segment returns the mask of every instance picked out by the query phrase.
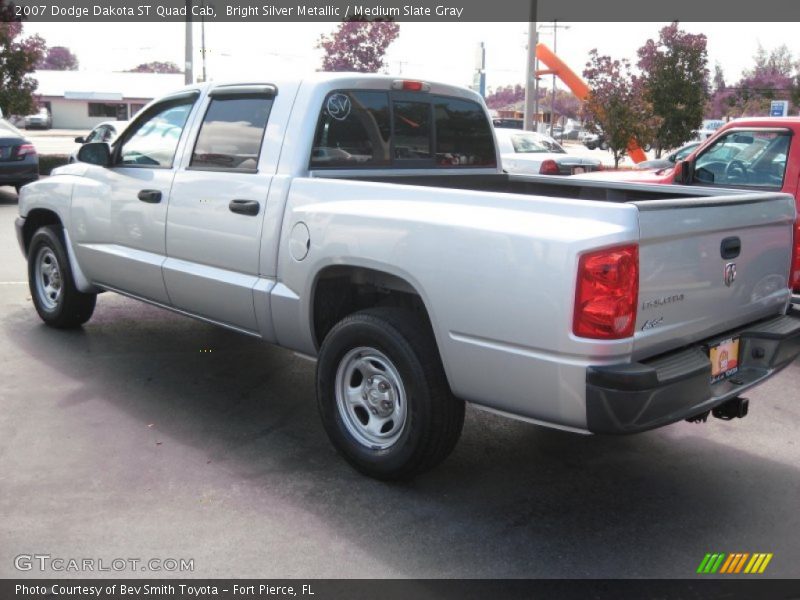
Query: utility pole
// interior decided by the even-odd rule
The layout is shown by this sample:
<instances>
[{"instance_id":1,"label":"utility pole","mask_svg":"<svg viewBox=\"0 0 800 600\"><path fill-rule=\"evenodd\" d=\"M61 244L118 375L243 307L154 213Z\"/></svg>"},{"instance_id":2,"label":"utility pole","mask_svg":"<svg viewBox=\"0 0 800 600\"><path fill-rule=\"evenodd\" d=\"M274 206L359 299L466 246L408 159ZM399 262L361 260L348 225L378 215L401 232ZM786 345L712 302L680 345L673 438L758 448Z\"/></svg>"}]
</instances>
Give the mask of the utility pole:
<instances>
[{"instance_id":1,"label":"utility pole","mask_svg":"<svg viewBox=\"0 0 800 600\"><path fill-rule=\"evenodd\" d=\"M552 79L552 85L550 109L550 136L553 136L555 110L554 110L556 90L556 76L554 72ZM557 20L554 20L552 25L542 25L543 28L548 28L552 29L553 37L553 53L557 54L557 33L558 29L563 29L567 30L571 27L567 25L559 25Z\"/></svg>"},{"instance_id":2,"label":"utility pole","mask_svg":"<svg viewBox=\"0 0 800 600\"><path fill-rule=\"evenodd\" d=\"M536 75L536 46L538 42L537 23L537 0L531 0L531 11L528 34L525 87L525 99L523 128L528 131L538 129L537 120L538 122L538 79Z\"/></svg>"},{"instance_id":3,"label":"utility pole","mask_svg":"<svg viewBox=\"0 0 800 600\"><path fill-rule=\"evenodd\" d=\"M192 32L191 9L192 4L191 0L186 0L186 12L185 35L185 65L184 69L185 75L185 84L188 85L194 83L193 68L193 51Z\"/></svg>"}]
</instances>

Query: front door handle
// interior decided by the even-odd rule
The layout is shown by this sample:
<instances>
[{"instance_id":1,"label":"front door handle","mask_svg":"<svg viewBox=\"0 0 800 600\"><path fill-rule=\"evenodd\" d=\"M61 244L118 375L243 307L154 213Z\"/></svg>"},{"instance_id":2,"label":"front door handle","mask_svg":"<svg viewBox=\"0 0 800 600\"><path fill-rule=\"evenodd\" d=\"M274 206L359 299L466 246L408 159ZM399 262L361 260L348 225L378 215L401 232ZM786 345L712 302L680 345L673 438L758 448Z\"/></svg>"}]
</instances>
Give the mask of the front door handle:
<instances>
[{"instance_id":1,"label":"front door handle","mask_svg":"<svg viewBox=\"0 0 800 600\"><path fill-rule=\"evenodd\" d=\"M236 213L251 216L257 216L260 210L260 205L258 201L250 200L235 199L230 201L229 206L229 211Z\"/></svg>"},{"instance_id":2,"label":"front door handle","mask_svg":"<svg viewBox=\"0 0 800 600\"><path fill-rule=\"evenodd\" d=\"M160 203L162 198L162 193L158 190L141 190L138 194L138 199L143 202L154 204Z\"/></svg>"}]
</instances>

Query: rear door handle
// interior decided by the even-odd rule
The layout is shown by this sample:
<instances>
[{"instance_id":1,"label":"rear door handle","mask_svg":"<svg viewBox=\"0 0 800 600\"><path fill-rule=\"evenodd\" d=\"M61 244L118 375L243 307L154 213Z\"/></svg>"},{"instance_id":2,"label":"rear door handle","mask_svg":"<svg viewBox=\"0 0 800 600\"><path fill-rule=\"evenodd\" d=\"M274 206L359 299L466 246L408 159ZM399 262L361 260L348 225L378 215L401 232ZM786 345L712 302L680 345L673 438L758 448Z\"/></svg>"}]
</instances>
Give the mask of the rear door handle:
<instances>
[{"instance_id":1,"label":"rear door handle","mask_svg":"<svg viewBox=\"0 0 800 600\"><path fill-rule=\"evenodd\" d=\"M230 201L229 206L229 211L236 213L251 216L257 216L260 210L260 205L258 201L250 200L235 199Z\"/></svg>"},{"instance_id":2,"label":"rear door handle","mask_svg":"<svg viewBox=\"0 0 800 600\"><path fill-rule=\"evenodd\" d=\"M138 198L140 201L153 204L160 203L162 198L162 193L158 190L141 190L138 194Z\"/></svg>"}]
</instances>

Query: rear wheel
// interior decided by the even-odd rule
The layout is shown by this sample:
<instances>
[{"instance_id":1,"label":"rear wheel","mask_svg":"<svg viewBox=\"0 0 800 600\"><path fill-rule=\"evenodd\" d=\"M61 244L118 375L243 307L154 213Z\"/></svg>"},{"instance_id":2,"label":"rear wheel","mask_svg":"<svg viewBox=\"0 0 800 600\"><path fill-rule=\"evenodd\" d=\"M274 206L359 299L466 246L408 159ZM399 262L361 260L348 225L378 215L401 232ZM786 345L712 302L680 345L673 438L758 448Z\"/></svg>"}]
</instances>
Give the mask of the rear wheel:
<instances>
[{"instance_id":1,"label":"rear wheel","mask_svg":"<svg viewBox=\"0 0 800 600\"><path fill-rule=\"evenodd\" d=\"M29 286L34 305L41 319L48 325L58 328L72 328L79 327L91 317L95 306L96 294L82 293L75 287L60 228L53 226L46 226L37 230L31 241L28 253L28 266Z\"/></svg>"},{"instance_id":2,"label":"rear wheel","mask_svg":"<svg viewBox=\"0 0 800 600\"><path fill-rule=\"evenodd\" d=\"M333 444L349 463L363 473L381 480L408 479L435 466L450 454L460 436L464 415L464 403L451 394L432 333L426 322L410 309L380 308L358 312L340 321L326 337L321 349L317 369L317 398L323 424Z\"/></svg>"}]
</instances>

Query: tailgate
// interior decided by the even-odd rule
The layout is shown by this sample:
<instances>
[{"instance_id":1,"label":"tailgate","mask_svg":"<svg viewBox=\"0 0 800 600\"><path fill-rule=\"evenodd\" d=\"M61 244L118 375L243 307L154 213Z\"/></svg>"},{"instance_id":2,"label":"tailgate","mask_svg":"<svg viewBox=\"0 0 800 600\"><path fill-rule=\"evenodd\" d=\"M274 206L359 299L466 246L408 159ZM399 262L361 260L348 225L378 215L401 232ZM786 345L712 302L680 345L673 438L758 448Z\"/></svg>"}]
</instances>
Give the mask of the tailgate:
<instances>
[{"instance_id":1,"label":"tailgate","mask_svg":"<svg viewBox=\"0 0 800 600\"><path fill-rule=\"evenodd\" d=\"M640 226L640 283L634 351L634 360L645 358L707 338L745 324L783 312L790 297L788 282L795 215L795 201L789 194L769 194L760 193L712 197L637 202Z\"/></svg>"}]
</instances>

